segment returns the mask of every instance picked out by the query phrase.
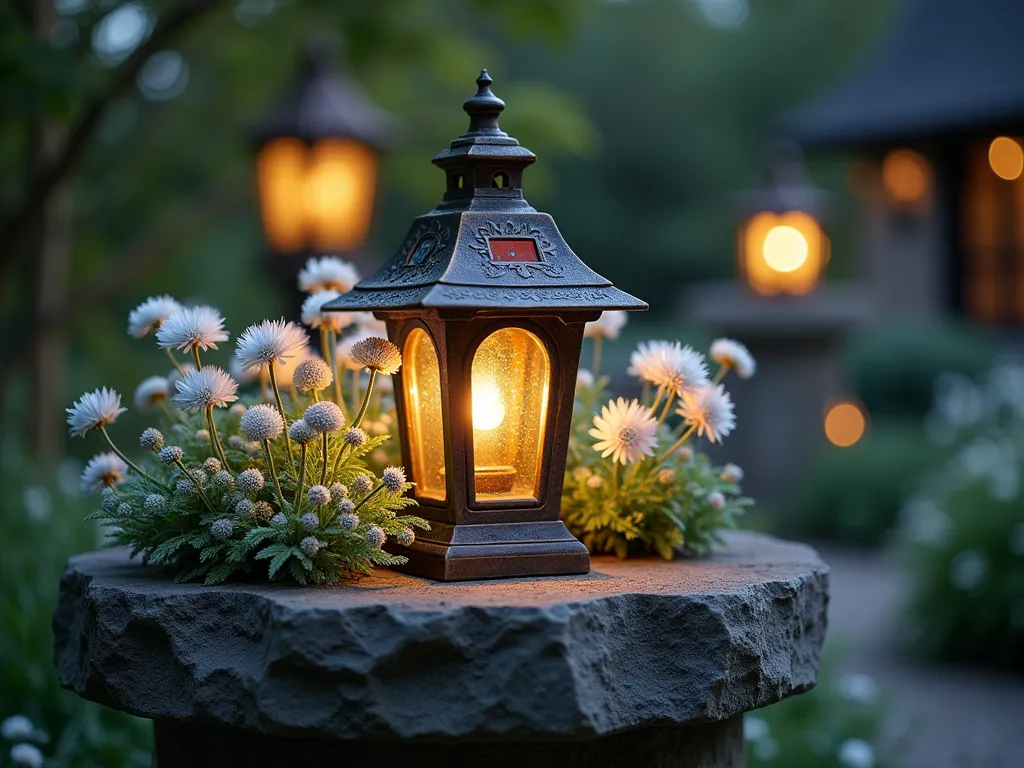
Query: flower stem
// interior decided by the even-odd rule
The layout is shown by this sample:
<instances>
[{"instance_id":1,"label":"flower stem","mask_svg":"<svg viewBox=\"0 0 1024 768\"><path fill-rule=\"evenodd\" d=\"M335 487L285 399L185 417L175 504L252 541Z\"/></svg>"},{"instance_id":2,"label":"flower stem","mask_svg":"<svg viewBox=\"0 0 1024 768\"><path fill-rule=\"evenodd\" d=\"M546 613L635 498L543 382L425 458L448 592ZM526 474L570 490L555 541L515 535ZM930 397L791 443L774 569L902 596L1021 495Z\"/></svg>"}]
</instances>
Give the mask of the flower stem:
<instances>
[{"instance_id":1,"label":"flower stem","mask_svg":"<svg viewBox=\"0 0 1024 768\"><path fill-rule=\"evenodd\" d=\"M284 512L285 504L278 477L271 452L269 440L263 440L262 442L270 473L274 482L275 490L282 510Z\"/></svg>"},{"instance_id":2,"label":"flower stem","mask_svg":"<svg viewBox=\"0 0 1024 768\"><path fill-rule=\"evenodd\" d=\"M675 398L676 394L675 390L671 390L656 424L656 430L661 427L667 417L671 406Z\"/></svg>"},{"instance_id":3,"label":"flower stem","mask_svg":"<svg viewBox=\"0 0 1024 768\"><path fill-rule=\"evenodd\" d=\"M383 483L380 483L362 500L358 503L353 511L353 515L356 512L368 502L381 491L384 489Z\"/></svg>"},{"instance_id":4,"label":"flower stem","mask_svg":"<svg viewBox=\"0 0 1024 768\"><path fill-rule=\"evenodd\" d=\"M142 470L116 447L103 425L97 427L113 452L135 472L142 477L165 492L169 492L169 488L158 481Z\"/></svg>"},{"instance_id":5,"label":"flower stem","mask_svg":"<svg viewBox=\"0 0 1024 768\"><path fill-rule=\"evenodd\" d=\"M275 365L274 360L269 360L268 365L269 377L272 385L278 409L284 423L284 434L286 449L290 463L294 464L294 460L290 438L288 432L288 419L284 407L277 380Z\"/></svg>"},{"instance_id":6,"label":"flower stem","mask_svg":"<svg viewBox=\"0 0 1024 768\"><path fill-rule=\"evenodd\" d=\"M651 412L654 413L657 409L665 392L665 386L659 386L654 401L651 406Z\"/></svg>"},{"instance_id":7,"label":"flower stem","mask_svg":"<svg viewBox=\"0 0 1024 768\"><path fill-rule=\"evenodd\" d=\"M360 374L362 372L358 369L353 371L353 382L351 396L351 408L352 412L356 411L358 407L357 405Z\"/></svg>"},{"instance_id":8,"label":"flower stem","mask_svg":"<svg viewBox=\"0 0 1024 768\"><path fill-rule=\"evenodd\" d=\"M213 413L213 406L211 405L206 408L206 413L211 439L218 457L226 470L230 471L230 467L226 458L215 424Z\"/></svg>"},{"instance_id":9,"label":"flower stem","mask_svg":"<svg viewBox=\"0 0 1024 768\"><path fill-rule=\"evenodd\" d=\"M619 486L619 464L617 461L613 461L612 466L611 481L612 479L612 490L613 500L617 499Z\"/></svg>"},{"instance_id":10,"label":"flower stem","mask_svg":"<svg viewBox=\"0 0 1024 768\"><path fill-rule=\"evenodd\" d=\"M374 369L370 369L369 381L359 408L352 422L352 427L359 427L362 419L365 415L370 399L371 394L373 390L376 377L378 372Z\"/></svg>"},{"instance_id":11,"label":"flower stem","mask_svg":"<svg viewBox=\"0 0 1024 768\"><path fill-rule=\"evenodd\" d=\"M325 344L325 353L329 356L325 359L331 366L333 375L334 399L337 405L345 412L345 406L342 388L342 378L344 370L339 369L336 341L336 335L333 329L327 329L326 331L322 328L321 332L322 336L323 344Z\"/></svg>"},{"instance_id":12,"label":"flower stem","mask_svg":"<svg viewBox=\"0 0 1024 768\"><path fill-rule=\"evenodd\" d=\"M669 456L682 446L685 441L692 435L697 428L698 424L694 423L682 435L660 458L656 459L654 464L655 468L665 461Z\"/></svg>"},{"instance_id":13,"label":"flower stem","mask_svg":"<svg viewBox=\"0 0 1024 768\"><path fill-rule=\"evenodd\" d=\"M184 376L184 370L180 363L176 359L171 348L169 347L165 347L164 350L167 356L174 367L183 378Z\"/></svg>"},{"instance_id":14,"label":"flower stem","mask_svg":"<svg viewBox=\"0 0 1024 768\"><path fill-rule=\"evenodd\" d=\"M595 381L596 381L599 375L602 351L602 342L603 340L601 336L597 336L594 338L593 349L593 373Z\"/></svg>"},{"instance_id":15,"label":"flower stem","mask_svg":"<svg viewBox=\"0 0 1024 768\"><path fill-rule=\"evenodd\" d=\"M293 511L295 515L299 515L301 511L302 494L305 477L306 467L307 447L304 442L300 447L300 470L293 505Z\"/></svg>"},{"instance_id":16,"label":"flower stem","mask_svg":"<svg viewBox=\"0 0 1024 768\"><path fill-rule=\"evenodd\" d=\"M168 421L172 423L176 420L165 400L160 400L160 406L168 420Z\"/></svg>"},{"instance_id":17,"label":"flower stem","mask_svg":"<svg viewBox=\"0 0 1024 768\"><path fill-rule=\"evenodd\" d=\"M728 366L723 365L719 369L714 378L711 385L719 384L725 376L728 370Z\"/></svg>"},{"instance_id":18,"label":"flower stem","mask_svg":"<svg viewBox=\"0 0 1024 768\"><path fill-rule=\"evenodd\" d=\"M320 483L322 485L326 485L326 476L329 452L328 447L328 432L322 432L322 463ZM339 458L341 452L339 449Z\"/></svg>"},{"instance_id":19,"label":"flower stem","mask_svg":"<svg viewBox=\"0 0 1024 768\"><path fill-rule=\"evenodd\" d=\"M198 345L193 344L191 352L192 351L197 371L202 369L202 365L200 359Z\"/></svg>"},{"instance_id":20,"label":"flower stem","mask_svg":"<svg viewBox=\"0 0 1024 768\"><path fill-rule=\"evenodd\" d=\"M197 480L186 468L179 458L175 462L183 476L187 477L193 485L206 506L212 514L216 512L204 490Z\"/></svg>"}]
</instances>

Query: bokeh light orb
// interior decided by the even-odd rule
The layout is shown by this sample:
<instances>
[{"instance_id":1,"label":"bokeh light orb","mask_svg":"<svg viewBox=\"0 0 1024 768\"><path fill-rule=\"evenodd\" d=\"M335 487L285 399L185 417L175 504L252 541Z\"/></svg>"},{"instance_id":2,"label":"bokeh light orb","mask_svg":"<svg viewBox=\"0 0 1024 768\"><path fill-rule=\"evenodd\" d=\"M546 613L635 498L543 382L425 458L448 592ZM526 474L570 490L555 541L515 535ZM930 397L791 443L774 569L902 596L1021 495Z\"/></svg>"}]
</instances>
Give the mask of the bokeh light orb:
<instances>
[{"instance_id":1,"label":"bokeh light orb","mask_svg":"<svg viewBox=\"0 0 1024 768\"><path fill-rule=\"evenodd\" d=\"M835 446L844 448L852 446L859 442L865 433L867 425L867 418L859 405L851 400L842 400L834 403L827 410L824 421L824 429L827 439Z\"/></svg>"},{"instance_id":2,"label":"bokeh light orb","mask_svg":"<svg viewBox=\"0 0 1024 768\"><path fill-rule=\"evenodd\" d=\"M988 157L990 166L995 174L1004 180L1013 181L1020 177L1024 169L1024 150L1018 142L1010 137L1001 136L994 139L989 146Z\"/></svg>"},{"instance_id":3,"label":"bokeh light orb","mask_svg":"<svg viewBox=\"0 0 1024 768\"><path fill-rule=\"evenodd\" d=\"M778 225L771 228L765 237L762 247L764 258L769 267L780 273L794 272L806 263L809 252L807 240L801 232L792 226L784 225Z\"/></svg>"},{"instance_id":4,"label":"bokeh light orb","mask_svg":"<svg viewBox=\"0 0 1024 768\"><path fill-rule=\"evenodd\" d=\"M897 203L906 204L916 203L927 197L931 184L931 174L929 165L923 156L916 152L906 149L897 149L887 154L883 160L882 171L883 186L890 199Z\"/></svg>"}]
</instances>

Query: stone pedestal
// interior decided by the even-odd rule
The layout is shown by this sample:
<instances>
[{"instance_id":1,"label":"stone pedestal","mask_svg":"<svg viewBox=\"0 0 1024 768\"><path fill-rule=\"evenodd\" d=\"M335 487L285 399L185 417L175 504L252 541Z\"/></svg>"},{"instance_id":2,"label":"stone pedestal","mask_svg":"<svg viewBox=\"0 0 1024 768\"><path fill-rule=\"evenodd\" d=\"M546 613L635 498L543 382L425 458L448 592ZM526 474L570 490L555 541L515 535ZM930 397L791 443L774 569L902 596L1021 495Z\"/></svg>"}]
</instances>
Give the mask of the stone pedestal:
<instances>
[{"instance_id":1,"label":"stone pedestal","mask_svg":"<svg viewBox=\"0 0 1024 768\"><path fill-rule=\"evenodd\" d=\"M595 559L589 575L482 582L437 583L386 571L349 586L326 588L177 585L162 571L133 564L122 549L72 557L63 577L55 623L55 659L62 684L88 699L155 720L158 768L237 765L274 767L319 758L350 761L365 757L383 765L440 766L686 766L690 768L739 768L745 764L741 714L810 688L815 683L825 627L827 568L810 548L751 533L731 533L715 556L697 561Z\"/></svg>"}]
</instances>

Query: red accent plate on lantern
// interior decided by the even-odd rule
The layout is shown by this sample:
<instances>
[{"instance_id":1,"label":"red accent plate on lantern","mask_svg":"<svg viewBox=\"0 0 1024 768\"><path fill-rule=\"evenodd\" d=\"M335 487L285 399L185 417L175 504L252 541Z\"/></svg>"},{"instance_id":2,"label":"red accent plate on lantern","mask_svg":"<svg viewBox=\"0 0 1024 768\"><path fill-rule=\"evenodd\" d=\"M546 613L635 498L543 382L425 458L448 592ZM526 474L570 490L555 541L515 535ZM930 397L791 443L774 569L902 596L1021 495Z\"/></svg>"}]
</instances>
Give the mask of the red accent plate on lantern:
<instances>
[{"instance_id":1,"label":"red accent plate on lantern","mask_svg":"<svg viewBox=\"0 0 1024 768\"><path fill-rule=\"evenodd\" d=\"M492 260L496 262L540 262L534 239L525 238L516 238L500 239L492 238L488 242Z\"/></svg>"}]
</instances>

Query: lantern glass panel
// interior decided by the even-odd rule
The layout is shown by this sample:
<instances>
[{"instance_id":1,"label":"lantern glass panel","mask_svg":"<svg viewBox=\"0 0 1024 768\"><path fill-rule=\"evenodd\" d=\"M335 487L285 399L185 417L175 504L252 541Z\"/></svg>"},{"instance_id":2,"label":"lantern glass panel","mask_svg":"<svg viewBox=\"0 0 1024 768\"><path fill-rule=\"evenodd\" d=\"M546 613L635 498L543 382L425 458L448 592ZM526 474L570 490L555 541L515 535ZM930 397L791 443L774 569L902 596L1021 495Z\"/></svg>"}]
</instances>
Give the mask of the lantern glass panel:
<instances>
[{"instance_id":1,"label":"lantern glass panel","mask_svg":"<svg viewBox=\"0 0 1024 768\"><path fill-rule=\"evenodd\" d=\"M740 233L742 261L741 267L748 283L755 292L766 295L782 293L801 295L809 293L817 286L829 254L829 242L820 225L811 215L798 211L791 211L781 214L764 212L754 215Z\"/></svg>"},{"instance_id":2,"label":"lantern glass panel","mask_svg":"<svg viewBox=\"0 0 1024 768\"><path fill-rule=\"evenodd\" d=\"M257 154L257 187L262 219L267 240L273 251L285 253L301 251L305 245L304 213L302 200L306 173L306 161L307 147L301 140L293 138L279 138L266 143Z\"/></svg>"},{"instance_id":3,"label":"lantern glass panel","mask_svg":"<svg viewBox=\"0 0 1024 768\"><path fill-rule=\"evenodd\" d=\"M480 344L473 359L471 381L475 492L476 501L538 500L545 427L550 387L550 361L544 345L537 336L521 328L508 327L494 332Z\"/></svg>"},{"instance_id":4,"label":"lantern glass panel","mask_svg":"<svg viewBox=\"0 0 1024 768\"><path fill-rule=\"evenodd\" d=\"M373 149L355 140L325 139L316 143L310 151L307 174L303 187L303 204L305 208L310 242L315 249L323 251L354 249L364 244L370 226L375 192L377 161Z\"/></svg>"},{"instance_id":5,"label":"lantern glass panel","mask_svg":"<svg viewBox=\"0 0 1024 768\"><path fill-rule=\"evenodd\" d=\"M403 374L408 425L408 438L416 497L444 501L446 497L445 468L445 455L439 361L434 345L428 334L422 328L415 328L409 333L404 345L405 366Z\"/></svg>"}]
</instances>

